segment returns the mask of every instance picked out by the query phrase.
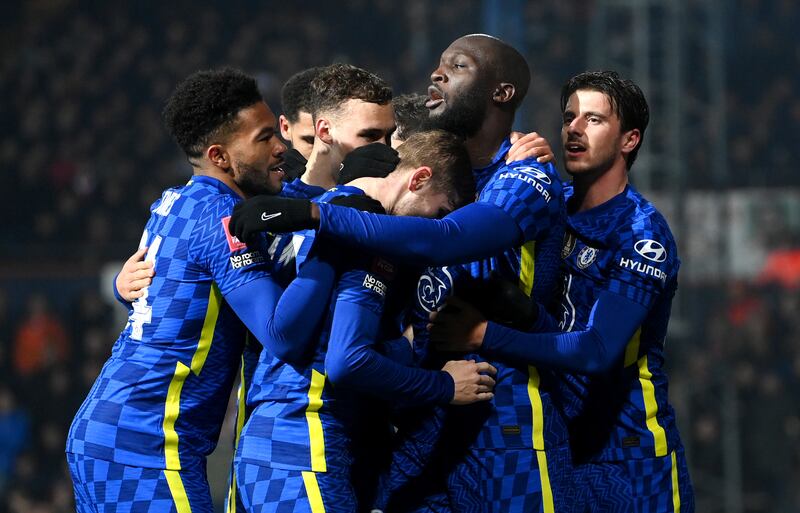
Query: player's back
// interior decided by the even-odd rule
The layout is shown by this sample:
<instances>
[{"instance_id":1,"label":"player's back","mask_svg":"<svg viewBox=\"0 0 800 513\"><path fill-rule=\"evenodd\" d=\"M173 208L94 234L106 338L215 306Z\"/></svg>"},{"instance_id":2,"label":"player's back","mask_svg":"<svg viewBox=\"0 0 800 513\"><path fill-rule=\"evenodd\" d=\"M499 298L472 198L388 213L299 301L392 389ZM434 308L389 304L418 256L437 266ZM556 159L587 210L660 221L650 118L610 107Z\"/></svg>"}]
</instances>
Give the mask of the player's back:
<instances>
[{"instance_id":1,"label":"player's back","mask_svg":"<svg viewBox=\"0 0 800 513\"><path fill-rule=\"evenodd\" d=\"M672 300L677 287L677 275L680 264L673 235L661 214L632 187L628 186L625 191L603 205L582 213L570 215L562 253L564 273L560 297L550 308L564 331L582 330L588 325L592 307L601 291L610 290L642 305L648 310L647 316L626 347L624 353L608 372L593 376L570 374L562 375L559 397L569 418L572 446L579 460L614 461L664 456L680 443L674 413L667 399L667 379L664 369L664 344ZM564 196L571 197L573 188L567 186Z\"/></svg>"},{"instance_id":2,"label":"player's back","mask_svg":"<svg viewBox=\"0 0 800 513\"><path fill-rule=\"evenodd\" d=\"M202 458L215 448L246 335L243 325L223 299L224 294L256 277L263 266L261 254L249 250L227 232L227 221L239 196L217 179L196 175L185 186L167 190L152 206L141 244L148 246L147 258L155 261L155 275L144 296L133 303L127 324L114 346L110 357L72 424L66 451L134 466L179 470L181 466Z\"/></svg>"}]
</instances>

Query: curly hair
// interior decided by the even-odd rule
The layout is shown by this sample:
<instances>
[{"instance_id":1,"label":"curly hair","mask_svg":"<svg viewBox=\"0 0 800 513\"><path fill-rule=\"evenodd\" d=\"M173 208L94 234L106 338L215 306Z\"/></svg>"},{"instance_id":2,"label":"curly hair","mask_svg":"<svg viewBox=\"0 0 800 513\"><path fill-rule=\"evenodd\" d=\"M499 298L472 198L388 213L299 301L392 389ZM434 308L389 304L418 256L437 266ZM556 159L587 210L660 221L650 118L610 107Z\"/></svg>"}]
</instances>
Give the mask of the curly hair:
<instances>
[{"instance_id":1,"label":"curly hair","mask_svg":"<svg viewBox=\"0 0 800 513\"><path fill-rule=\"evenodd\" d=\"M429 114L425 104L428 98L424 95L413 93L396 96L392 101L396 124L396 136L399 140L403 141L412 135L423 130L427 124Z\"/></svg>"},{"instance_id":2,"label":"curly hair","mask_svg":"<svg viewBox=\"0 0 800 513\"><path fill-rule=\"evenodd\" d=\"M392 101L392 91L390 87L383 79L372 73L352 65L336 63L326 67L311 81L312 99L311 97L312 117L316 121L319 113L335 111L340 108L345 101L353 99L384 105Z\"/></svg>"},{"instance_id":3,"label":"curly hair","mask_svg":"<svg viewBox=\"0 0 800 513\"><path fill-rule=\"evenodd\" d=\"M311 101L311 89L310 85L312 81L324 68L318 67L313 67L301 71L291 76L283 85L281 91L281 97L282 113L290 122L294 123L298 122L300 111L312 112Z\"/></svg>"},{"instance_id":4,"label":"curly hair","mask_svg":"<svg viewBox=\"0 0 800 513\"><path fill-rule=\"evenodd\" d=\"M197 71L179 83L168 99L162 114L167 131L190 159L200 157L212 140L225 137L237 127L237 114L242 110L263 100L255 79L238 70L230 68Z\"/></svg>"}]
</instances>

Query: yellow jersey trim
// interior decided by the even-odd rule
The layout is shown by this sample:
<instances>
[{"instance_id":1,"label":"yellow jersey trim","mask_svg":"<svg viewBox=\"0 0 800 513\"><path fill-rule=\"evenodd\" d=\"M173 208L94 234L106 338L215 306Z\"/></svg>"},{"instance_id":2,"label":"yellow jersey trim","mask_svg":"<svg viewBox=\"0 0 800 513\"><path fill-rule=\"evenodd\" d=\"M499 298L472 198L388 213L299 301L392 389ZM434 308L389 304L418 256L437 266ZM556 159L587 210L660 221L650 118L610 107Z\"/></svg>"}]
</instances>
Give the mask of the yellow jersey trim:
<instances>
[{"instance_id":1,"label":"yellow jersey trim","mask_svg":"<svg viewBox=\"0 0 800 513\"><path fill-rule=\"evenodd\" d=\"M165 442L165 461L167 469L174 470L181 470L181 465L179 451L179 437L175 429L175 425L180 412L180 399L183 386L190 372L199 375L206 360L212 342L221 304L221 293L216 284L212 283L209 295L208 305L199 341L191 362L191 368L178 360L174 374L168 388L165 404L164 420L162 425Z\"/></svg>"},{"instance_id":2,"label":"yellow jersey trim","mask_svg":"<svg viewBox=\"0 0 800 513\"><path fill-rule=\"evenodd\" d=\"M327 472L325 453L325 443L321 420L318 412L322 405L322 394L326 377L317 371L312 369L311 383L308 394L308 406L306 410L306 415L309 431L311 462L312 471L319 472Z\"/></svg>"},{"instance_id":3,"label":"yellow jersey trim","mask_svg":"<svg viewBox=\"0 0 800 513\"><path fill-rule=\"evenodd\" d=\"M667 456L667 448L666 435L664 429L658 423L657 418L658 408L655 396L655 389L652 380L652 374L648 367L647 355L645 355L638 361L639 373L639 379L642 389L643 399L646 412L646 423L648 430L652 433L655 444L655 457Z\"/></svg>"},{"instance_id":4,"label":"yellow jersey trim","mask_svg":"<svg viewBox=\"0 0 800 513\"><path fill-rule=\"evenodd\" d=\"M543 510L544 513L554 513L555 509L554 504L553 495L549 479L549 473L547 463L546 453L543 451L535 451L537 458L541 482Z\"/></svg>"}]
</instances>

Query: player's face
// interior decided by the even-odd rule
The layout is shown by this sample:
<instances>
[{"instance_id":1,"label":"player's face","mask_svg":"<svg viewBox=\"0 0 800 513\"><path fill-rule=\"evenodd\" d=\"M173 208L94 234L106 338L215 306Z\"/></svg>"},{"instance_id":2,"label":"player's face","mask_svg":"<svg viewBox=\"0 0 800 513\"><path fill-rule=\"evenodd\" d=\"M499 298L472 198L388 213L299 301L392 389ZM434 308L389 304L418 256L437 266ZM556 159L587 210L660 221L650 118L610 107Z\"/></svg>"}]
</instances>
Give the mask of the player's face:
<instances>
[{"instance_id":1,"label":"player's face","mask_svg":"<svg viewBox=\"0 0 800 513\"><path fill-rule=\"evenodd\" d=\"M231 136L226 148L231 157L234 181L246 196L250 197L260 194L275 194L280 192L282 185L281 180L284 174L281 168L286 147L276 135L276 117L265 103L260 102L239 112L239 127Z\"/></svg>"},{"instance_id":2,"label":"player's face","mask_svg":"<svg viewBox=\"0 0 800 513\"><path fill-rule=\"evenodd\" d=\"M561 135L565 166L568 173L573 175L603 172L620 160L624 160L622 151L623 139L619 117L613 110L608 97L602 92L591 90L578 90L570 96L564 109Z\"/></svg>"},{"instance_id":3,"label":"player's face","mask_svg":"<svg viewBox=\"0 0 800 513\"><path fill-rule=\"evenodd\" d=\"M298 114L298 120L294 122L289 121L285 116L281 116L281 135L290 142L291 146L301 154L304 158L308 159L312 151L314 142L314 126L311 113L301 110Z\"/></svg>"},{"instance_id":4,"label":"player's face","mask_svg":"<svg viewBox=\"0 0 800 513\"><path fill-rule=\"evenodd\" d=\"M459 135L468 136L474 135L482 126L491 97L484 65L485 57L481 49L466 38L461 38L452 43L441 56L439 66L431 75L432 84L428 90L430 99L426 103L431 124L436 128L440 128Z\"/></svg>"},{"instance_id":5,"label":"player's face","mask_svg":"<svg viewBox=\"0 0 800 513\"><path fill-rule=\"evenodd\" d=\"M346 154L359 147L376 142L388 144L391 135L395 128L393 108L389 103L382 105L355 99L350 99L345 102L332 121L330 133L334 141L342 149L342 154Z\"/></svg>"}]
</instances>

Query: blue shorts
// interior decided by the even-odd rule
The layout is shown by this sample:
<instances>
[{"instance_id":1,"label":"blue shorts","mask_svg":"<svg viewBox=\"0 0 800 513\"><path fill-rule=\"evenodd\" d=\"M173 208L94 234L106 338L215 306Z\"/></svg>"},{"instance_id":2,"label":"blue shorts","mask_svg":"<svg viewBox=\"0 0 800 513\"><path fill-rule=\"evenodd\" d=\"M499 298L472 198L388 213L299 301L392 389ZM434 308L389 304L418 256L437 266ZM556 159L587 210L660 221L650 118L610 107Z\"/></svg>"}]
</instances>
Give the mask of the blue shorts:
<instances>
[{"instance_id":1,"label":"blue shorts","mask_svg":"<svg viewBox=\"0 0 800 513\"><path fill-rule=\"evenodd\" d=\"M333 473L277 469L237 460L235 473L238 487L238 496L248 513L276 512L287 513L355 513L357 510L355 493L350 481L350 476Z\"/></svg>"},{"instance_id":2,"label":"blue shorts","mask_svg":"<svg viewBox=\"0 0 800 513\"><path fill-rule=\"evenodd\" d=\"M134 467L67 452L67 459L73 483L77 513L164 513L168 512L179 513L212 513L213 507L204 464L177 471Z\"/></svg>"},{"instance_id":3,"label":"blue shorts","mask_svg":"<svg viewBox=\"0 0 800 513\"><path fill-rule=\"evenodd\" d=\"M592 462L576 465L574 469L574 481L578 494L576 500L578 507L577 512L586 513L602 512L619 513L689 513L694 512L694 497L683 447L679 447L666 456L616 462Z\"/></svg>"}]
</instances>

